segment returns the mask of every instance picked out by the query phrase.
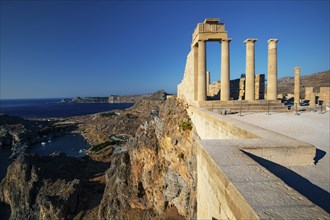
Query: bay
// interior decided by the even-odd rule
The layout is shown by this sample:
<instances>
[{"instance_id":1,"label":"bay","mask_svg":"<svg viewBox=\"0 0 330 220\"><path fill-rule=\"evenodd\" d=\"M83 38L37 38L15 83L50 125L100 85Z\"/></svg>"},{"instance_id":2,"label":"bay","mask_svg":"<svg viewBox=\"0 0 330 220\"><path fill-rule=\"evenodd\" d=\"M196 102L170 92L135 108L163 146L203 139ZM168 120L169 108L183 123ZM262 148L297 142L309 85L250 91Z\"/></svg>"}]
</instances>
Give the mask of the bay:
<instances>
[{"instance_id":1,"label":"bay","mask_svg":"<svg viewBox=\"0 0 330 220\"><path fill-rule=\"evenodd\" d=\"M0 113L3 113L15 116L26 118L44 118L67 117L85 115L92 114L100 112L109 111L115 109L126 109L134 105L130 103L120 103L116 104L110 103L61 103L61 98L57 98L55 99L18 99L4 100L0 100Z\"/></svg>"}]
</instances>

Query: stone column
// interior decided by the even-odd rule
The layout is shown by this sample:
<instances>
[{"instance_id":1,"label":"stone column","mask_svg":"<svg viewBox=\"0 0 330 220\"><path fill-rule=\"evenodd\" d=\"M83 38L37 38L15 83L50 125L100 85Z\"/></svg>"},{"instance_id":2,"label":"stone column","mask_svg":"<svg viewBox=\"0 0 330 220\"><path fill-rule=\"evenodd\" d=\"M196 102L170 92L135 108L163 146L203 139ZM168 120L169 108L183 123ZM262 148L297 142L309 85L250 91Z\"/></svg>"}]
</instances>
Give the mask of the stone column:
<instances>
[{"instance_id":1,"label":"stone column","mask_svg":"<svg viewBox=\"0 0 330 220\"><path fill-rule=\"evenodd\" d=\"M277 45L278 39L269 39L268 42L268 76L267 95L267 100L277 100Z\"/></svg>"},{"instance_id":2,"label":"stone column","mask_svg":"<svg viewBox=\"0 0 330 220\"><path fill-rule=\"evenodd\" d=\"M255 54L254 45L257 40L258 39L252 38L248 38L250 39L246 39L244 42L246 45L246 77L245 96L245 100L255 100Z\"/></svg>"},{"instance_id":3,"label":"stone column","mask_svg":"<svg viewBox=\"0 0 330 220\"><path fill-rule=\"evenodd\" d=\"M221 98L220 100L224 101L228 101L230 98L230 61L229 42L232 40L230 39L222 39L221 42L221 74L220 78L221 82Z\"/></svg>"},{"instance_id":4,"label":"stone column","mask_svg":"<svg viewBox=\"0 0 330 220\"><path fill-rule=\"evenodd\" d=\"M206 101L206 42L204 41L198 41L198 101Z\"/></svg>"},{"instance_id":5,"label":"stone column","mask_svg":"<svg viewBox=\"0 0 330 220\"><path fill-rule=\"evenodd\" d=\"M210 73L208 70L206 73L206 89L207 97L209 95L209 91L210 79Z\"/></svg>"},{"instance_id":6,"label":"stone column","mask_svg":"<svg viewBox=\"0 0 330 220\"><path fill-rule=\"evenodd\" d=\"M294 103L298 103L299 106L300 98L300 67L295 67L294 69L295 73L294 80Z\"/></svg>"}]
</instances>

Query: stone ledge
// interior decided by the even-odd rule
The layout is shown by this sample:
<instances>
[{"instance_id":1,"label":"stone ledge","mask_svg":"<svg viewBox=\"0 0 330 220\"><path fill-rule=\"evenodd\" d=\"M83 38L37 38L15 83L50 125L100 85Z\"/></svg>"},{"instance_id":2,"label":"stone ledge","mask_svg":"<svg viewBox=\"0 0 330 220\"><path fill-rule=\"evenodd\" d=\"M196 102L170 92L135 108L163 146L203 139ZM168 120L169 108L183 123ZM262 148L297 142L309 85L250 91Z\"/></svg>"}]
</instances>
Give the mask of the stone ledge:
<instances>
[{"instance_id":1,"label":"stone ledge","mask_svg":"<svg viewBox=\"0 0 330 220\"><path fill-rule=\"evenodd\" d=\"M297 165L310 165L314 163L314 159L316 152L316 148L312 145L275 132L252 125L232 118L199 108L194 107L190 107L189 110L192 120L202 140L211 139L220 139L217 141L223 145L235 146L247 152L279 164L284 166Z\"/></svg>"},{"instance_id":2,"label":"stone ledge","mask_svg":"<svg viewBox=\"0 0 330 220\"><path fill-rule=\"evenodd\" d=\"M226 218L233 219L311 219L329 219L328 213L310 201L283 181L240 150L239 148L230 144L224 145L220 140L201 140L199 145L197 162L198 170L198 181L203 181L203 186L197 188L197 195L204 193L203 197L209 199L218 200L216 204L212 203L204 204L198 204L198 218L209 218L214 217L218 219ZM209 178L205 178L208 174Z\"/></svg>"}]
</instances>

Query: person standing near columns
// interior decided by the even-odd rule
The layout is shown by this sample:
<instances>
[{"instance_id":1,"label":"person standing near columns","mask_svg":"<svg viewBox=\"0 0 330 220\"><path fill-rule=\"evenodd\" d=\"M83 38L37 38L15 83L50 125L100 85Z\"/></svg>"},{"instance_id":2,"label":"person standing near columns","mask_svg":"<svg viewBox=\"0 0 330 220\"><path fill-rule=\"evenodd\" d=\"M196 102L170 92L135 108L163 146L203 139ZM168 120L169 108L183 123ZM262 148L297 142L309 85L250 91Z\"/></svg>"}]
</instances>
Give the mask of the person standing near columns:
<instances>
[{"instance_id":1,"label":"person standing near columns","mask_svg":"<svg viewBox=\"0 0 330 220\"><path fill-rule=\"evenodd\" d=\"M257 40L256 38L248 38L250 39L246 39L244 42L246 45L246 77L245 96L245 100L255 100L255 51L254 47L255 43Z\"/></svg>"},{"instance_id":2,"label":"person standing near columns","mask_svg":"<svg viewBox=\"0 0 330 220\"><path fill-rule=\"evenodd\" d=\"M298 106L300 102L300 67L295 67L294 69L295 73L294 80L294 103L297 103Z\"/></svg>"},{"instance_id":3,"label":"person standing near columns","mask_svg":"<svg viewBox=\"0 0 330 220\"><path fill-rule=\"evenodd\" d=\"M269 39L268 42L268 77L267 96L267 100L277 100L277 45L278 39Z\"/></svg>"},{"instance_id":4,"label":"person standing near columns","mask_svg":"<svg viewBox=\"0 0 330 220\"><path fill-rule=\"evenodd\" d=\"M206 42L202 40L198 41L198 101L206 101Z\"/></svg>"},{"instance_id":5,"label":"person standing near columns","mask_svg":"<svg viewBox=\"0 0 330 220\"><path fill-rule=\"evenodd\" d=\"M206 91L207 97L209 95L209 91L210 79L210 73L208 70L206 73Z\"/></svg>"},{"instance_id":6,"label":"person standing near columns","mask_svg":"<svg viewBox=\"0 0 330 220\"><path fill-rule=\"evenodd\" d=\"M220 100L224 101L228 101L230 98L230 61L229 42L232 40L229 38L227 39L222 39L221 42L221 77L220 75L221 81L221 96Z\"/></svg>"}]
</instances>

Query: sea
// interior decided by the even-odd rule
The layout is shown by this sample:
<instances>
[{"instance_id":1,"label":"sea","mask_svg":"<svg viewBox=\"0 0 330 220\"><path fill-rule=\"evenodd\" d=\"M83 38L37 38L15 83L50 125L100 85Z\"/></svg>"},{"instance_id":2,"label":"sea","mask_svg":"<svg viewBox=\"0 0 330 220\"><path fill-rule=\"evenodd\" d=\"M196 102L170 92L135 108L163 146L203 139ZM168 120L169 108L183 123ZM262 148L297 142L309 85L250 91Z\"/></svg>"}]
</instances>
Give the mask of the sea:
<instances>
[{"instance_id":1,"label":"sea","mask_svg":"<svg viewBox=\"0 0 330 220\"><path fill-rule=\"evenodd\" d=\"M62 118L74 116L78 116L91 114L108 111L116 109L124 109L134 106L130 103L115 104L107 103L62 103L60 98L55 99L26 99L4 100L0 100L0 113L16 116L28 119L41 118ZM77 157L81 157L85 155L80 151L89 148L88 144L80 134L71 133L48 141L44 144L39 143L29 146L27 153L31 153L41 155L48 155L54 152L63 152L68 156ZM8 159L11 154L11 150L7 148L8 149L0 149L0 182L6 176L7 168L10 163ZM0 202L0 219L8 219L10 215L10 207Z\"/></svg>"},{"instance_id":2,"label":"sea","mask_svg":"<svg viewBox=\"0 0 330 220\"><path fill-rule=\"evenodd\" d=\"M117 109L123 109L131 107L134 104L128 103L113 104L111 103L62 103L60 98L56 98L52 99L20 99L4 100L0 100L0 113L3 113L24 118L46 118L63 117L67 117L85 115Z\"/></svg>"}]
</instances>

